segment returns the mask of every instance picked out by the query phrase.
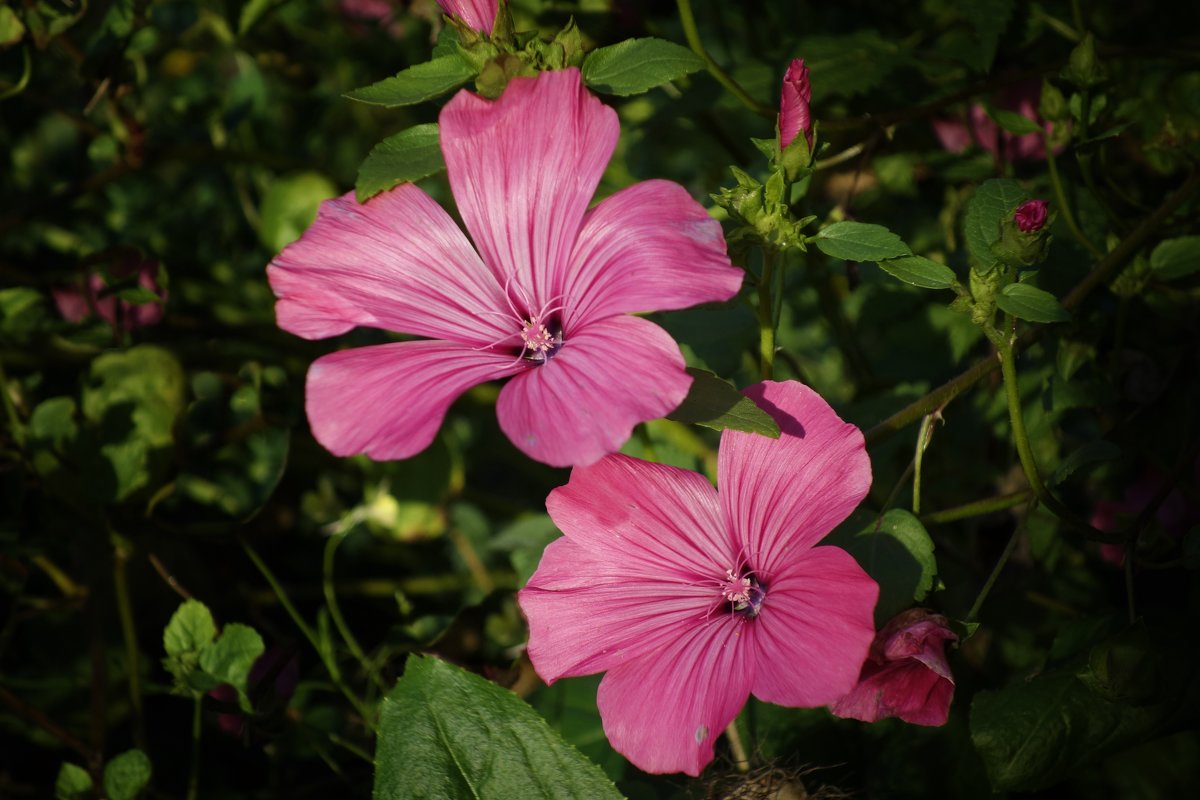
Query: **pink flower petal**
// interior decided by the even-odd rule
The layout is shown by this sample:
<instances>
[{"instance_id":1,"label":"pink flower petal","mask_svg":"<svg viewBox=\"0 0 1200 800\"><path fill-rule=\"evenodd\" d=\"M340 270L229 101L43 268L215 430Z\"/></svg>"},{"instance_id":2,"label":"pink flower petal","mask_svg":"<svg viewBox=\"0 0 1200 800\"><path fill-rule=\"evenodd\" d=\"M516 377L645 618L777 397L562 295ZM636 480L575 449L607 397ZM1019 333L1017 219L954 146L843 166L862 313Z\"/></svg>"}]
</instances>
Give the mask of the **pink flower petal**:
<instances>
[{"instance_id":1,"label":"pink flower petal","mask_svg":"<svg viewBox=\"0 0 1200 800\"><path fill-rule=\"evenodd\" d=\"M77 323L88 317L91 311L83 291L78 288L53 288L51 292L59 314L68 322Z\"/></svg>"},{"instance_id":2,"label":"pink flower petal","mask_svg":"<svg viewBox=\"0 0 1200 800\"><path fill-rule=\"evenodd\" d=\"M499 99L491 102L467 91L459 92L443 109L439 118L441 147L447 164L449 181L464 222L485 261L503 286L512 278L521 290L532 293L529 312L560 303L551 290L557 273L567 266L583 217L617 141L620 132L616 113L583 88L578 70L571 68L513 80Z\"/></svg>"},{"instance_id":3,"label":"pink flower petal","mask_svg":"<svg viewBox=\"0 0 1200 800\"><path fill-rule=\"evenodd\" d=\"M744 392L773 416L783 432L778 440L728 429L722 434L718 464L720 496L732 529L746 540L750 559L769 581L776 567L801 549L812 546L846 518L865 496L871 484L871 467L860 429L841 420L815 391L791 380L783 383L765 382L749 388Z\"/></svg>"},{"instance_id":4,"label":"pink flower petal","mask_svg":"<svg viewBox=\"0 0 1200 800\"><path fill-rule=\"evenodd\" d=\"M752 693L761 700L786 706L815 707L835 702L855 686L875 633L873 614L879 588L850 555L840 548L823 546L808 551L769 580L764 607L750 628L756 653L757 672Z\"/></svg>"},{"instance_id":5,"label":"pink flower petal","mask_svg":"<svg viewBox=\"0 0 1200 800\"><path fill-rule=\"evenodd\" d=\"M870 663L865 670L862 681L831 708L831 713L840 717L872 722L888 717L897 717L912 724L938 726L946 724L955 688L953 682L943 678L917 661L891 662L881 667Z\"/></svg>"},{"instance_id":6,"label":"pink flower petal","mask_svg":"<svg viewBox=\"0 0 1200 800\"><path fill-rule=\"evenodd\" d=\"M451 403L466 389L486 381L507 376L523 368L509 355L480 351L445 342L415 341L372 346L336 352L317 359L309 370L306 388L306 408L313 435L325 448L339 457L363 453L376 460L403 459L422 451L432 442Z\"/></svg>"},{"instance_id":7,"label":"pink flower petal","mask_svg":"<svg viewBox=\"0 0 1200 800\"><path fill-rule=\"evenodd\" d=\"M635 550L626 564L612 557L611 553L593 551L566 536L548 545L537 571L518 595L519 605L529 621L528 653L538 675L549 684L561 678L600 672L662 648L684 636L718 607L714 581L682 580L665 569L657 571Z\"/></svg>"},{"instance_id":8,"label":"pink flower petal","mask_svg":"<svg viewBox=\"0 0 1200 800\"><path fill-rule=\"evenodd\" d=\"M659 327L639 317L617 316L588 324L580 330L565 329L561 349L544 364L528 369L507 384L498 398L497 409L500 425L515 445L533 459L555 466L589 464L621 447L637 423L661 417L680 405L692 380L684 370L684 361L674 340Z\"/></svg>"},{"instance_id":9,"label":"pink flower petal","mask_svg":"<svg viewBox=\"0 0 1200 800\"><path fill-rule=\"evenodd\" d=\"M485 34L491 34L498 9L498 0L436 0L447 14L455 16L467 23L472 28Z\"/></svg>"},{"instance_id":10,"label":"pink flower petal","mask_svg":"<svg viewBox=\"0 0 1200 800\"><path fill-rule=\"evenodd\" d=\"M716 615L659 651L611 668L600 683L597 702L606 735L613 747L646 773L684 772L696 777L712 759L715 740L743 707L754 679L754 663L750 648L740 637L747 628L738 617Z\"/></svg>"},{"instance_id":11,"label":"pink flower petal","mask_svg":"<svg viewBox=\"0 0 1200 800\"><path fill-rule=\"evenodd\" d=\"M738 292L744 273L730 265L720 224L677 183L655 180L639 183L608 197L587 214L569 267L552 291L564 298L564 317L566 324L623 313L678 309L705 302L727 300Z\"/></svg>"},{"instance_id":12,"label":"pink flower petal","mask_svg":"<svg viewBox=\"0 0 1200 800\"><path fill-rule=\"evenodd\" d=\"M268 276L278 301L275 309L279 326L311 340L333 336L362 325L478 346L517 332L498 314L508 307L501 288L449 215L422 190L408 183L359 205L351 193L322 203L316 220L299 240L285 248L268 266Z\"/></svg>"}]
</instances>

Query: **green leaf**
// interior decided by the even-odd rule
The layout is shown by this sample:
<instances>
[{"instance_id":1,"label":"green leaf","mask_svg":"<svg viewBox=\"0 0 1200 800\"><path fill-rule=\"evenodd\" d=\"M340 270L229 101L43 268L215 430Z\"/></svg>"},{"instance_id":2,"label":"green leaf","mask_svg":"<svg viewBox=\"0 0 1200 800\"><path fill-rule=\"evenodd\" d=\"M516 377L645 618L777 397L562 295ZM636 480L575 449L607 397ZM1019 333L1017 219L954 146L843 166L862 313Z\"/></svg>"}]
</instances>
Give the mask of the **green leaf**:
<instances>
[{"instance_id":1,"label":"green leaf","mask_svg":"<svg viewBox=\"0 0 1200 800\"><path fill-rule=\"evenodd\" d=\"M1026 135L1040 132L1042 128L1035 121L1024 115L1016 112L1002 109L988 108L988 114L1000 127L1009 132L1019 135Z\"/></svg>"},{"instance_id":2,"label":"green leaf","mask_svg":"<svg viewBox=\"0 0 1200 800\"><path fill-rule=\"evenodd\" d=\"M849 261L872 261L877 262L911 255L911 250L899 237L884 226L850 221L842 221L829 226L816 233L815 243L819 249L827 255Z\"/></svg>"},{"instance_id":3,"label":"green leaf","mask_svg":"<svg viewBox=\"0 0 1200 800\"><path fill-rule=\"evenodd\" d=\"M1099 462L1114 460L1120 458L1123 452L1119 446L1104 440L1093 440L1072 452L1067 458L1063 460L1048 481L1051 486L1056 486L1062 483L1072 474L1082 467Z\"/></svg>"},{"instance_id":4,"label":"green leaf","mask_svg":"<svg viewBox=\"0 0 1200 800\"><path fill-rule=\"evenodd\" d=\"M360 102L392 108L411 105L431 100L457 88L476 75L476 71L456 53L452 55L445 55L400 71L397 75L349 92L346 96Z\"/></svg>"},{"instance_id":5,"label":"green leaf","mask_svg":"<svg viewBox=\"0 0 1200 800\"><path fill-rule=\"evenodd\" d=\"M218 682L232 685L238 692L245 710L251 710L247 695L249 673L255 662L263 653L265 648L262 638L253 628L239 623L231 623L224 626L220 638L200 650L198 667Z\"/></svg>"},{"instance_id":6,"label":"green leaf","mask_svg":"<svg viewBox=\"0 0 1200 800\"><path fill-rule=\"evenodd\" d=\"M389 189L403 182L412 182L444 170L445 165L439 144L437 123L428 123L414 126L387 138L375 146L360 167L356 184L356 195L359 202L363 202L378 193Z\"/></svg>"},{"instance_id":7,"label":"green leaf","mask_svg":"<svg viewBox=\"0 0 1200 800\"><path fill-rule=\"evenodd\" d=\"M75 764L64 762L60 768L55 785L55 794L56 800L81 800L92 797L93 781L86 770Z\"/></svg>"},{"instance_id":8,"label":"green leaf","mask_svg":"<svg viewBox=\"0 0 1200 800\"><path fill-rule=\"evenodd\" d=\"M924 599L933 587L937 571L933 541L918 518L904 509L893 509L855 534L843 528L827 538L824 543L839 546L847 550L880 586L880 594L875 614L877 622L881 625L903 610Z\"/></svg>"},{"instance_id":9,"label":"green leaf","mask_svg":"<svg viewBox=\"0 0 1200 800\"><path fill-rule=\"evenodd\" d=\"M956 6L967 18L975 29L975 35L978 45L971 54L970 63L982 72L987 72L991 66L999 39L1006 29L1013 10L1014 0L973 0Z\"/></svg>"},{"instance_id":10,"label":"green leaf","mask_svg":"<svg viewBox=\"0 0 1200 800\"><path fill-rule=\"evenodd\" d=\"M21 39L25 32L25 27L13 9L6 4L0 8L0 47L4 47L15 43Z\"/></svg>"},{"instance_id":11,"label":"green leaf","mask_svg":"<svg viewBox=\"0 0 1200 800\"><path fill-rule=\"evenodd\" d=\"M150 760L141 750L133 749L115 757L104 767L103 782L107 800L133 800L148 783L151 777L152 769Z\"/></svg>"},{"instance_id":12,"label":"green leaf","mask_svg":"<svg viewBox=\"0 0 1200 800\"><path fill-rule=\"evenodd\" d=\"M506 527L490 540L489 549L500 552L507 552L511 563L517 574L519 586L524 586L539 564L545 549L550 543L562 535L548 515L544 514L537 514L520 519Z\"/></svg>"},{"instance_id":13,"label":"green leaf","mask_svg":"<svg viewBox=\"0 0 1200 800\"><path fill-rule=\"evenodd\" d=\"M1033 322L1046 323L1070 321L1070 315L1053 294L1026 284L1014 283L1005 287L995 298L997 306L1002 310L1018 318Z\"/></svg>"},{"instance_id":14,"label":"green leaf","mask_svg":"<svg viewBox=\"0 0 1200 800\"><path fill-rule=\"evenodd\" d=\"M1159 279L1168 281L1191 275L1200 269L1200 236L1185 236L1163 241L1152 251L1150 258L1150 267Z\"/></svg>"},{"instance_id":15,"label":"green leaf","mask_svg":"<svg viewBox=\"0 0 1200 800\"><path fill-rule=\"evenodd\" d=\"M670 81L676 80L704 68L704 61L689 49L669 41L653 38L627 40L592 51L584 60L581 71L584 81L590 88L603 93L624 96L642 93Z\"/></svg>"},{"instance_id":16,"label":"green leaf","mask_svg":"<svg viewBox=\"0 0 1200 800\"><path fill-rule=\"evenodd\" d=\"M986 272L998 262L990 246L1001 238L1001 224L1005 216L1029 196L1018 183L1009 179L992 179L985 182L976 192L968 203L964 221L964 233L969 252L977 264Z\"/></svg>"},{"instance_id":17,"label":"green leaf","mask_svg":"<svg viewBox=\"0 0 1200 800\"><path fill-rule=\"evenodd\" d=\"M402 800L409 798L459 797L493 800L521 797L573 800L605 800L621 796L603 772L555 733L540 715L512 693L477 676L432 657L409 656L404 674L383 702L376 756L374 800Z\"/></svg>"},{"instance_id":18,"label":"green leaf","mask_svg":"<svg viewBox=\"0 0 1200 800\"><path fill-rule=\"evenodd\" d=\"M922 288L937 289L944 289L952 287L956 280L955 273L948 267L924 257L914 255L880 261L877 262L879 267L889 274L905 283Z\"/></svg>"},{"instance_id":19,"label":"green leaf","mask_svg":"<svg viewBox=\"0 0 1200 800\"><path fill-rule=\"evenodd\" d=\"M337 195L337 189L329 179L320 173L308 171L288 176L273 181L264 194L260 210L261 223L259 229L259 239L270 252L277 252L298 238L315 219L321 202Z\"/></svg>"},{"instance_id":20,"label":"green leaf","mask_svg":"<svg viewBox=\"0 0 1200 800\"><path fill-rule=\"evenodd\" d=\"M781 433L773 418L735 388L709 371L690 367L686 370L694 379L687 395L679 407L667 415L668 419L702 426L717 430L731 429L778 438Z\"/></svg>"},{"instance_id":21,"label":"green leaf","mask_svg":"<svg viewBox=\"0 0 1200 800\"><path fill-rule=\"evenodd\" d=\"M803 37L792 51L792 56L803 56L810 70L814 104L819 104L829 97L850 97L867 92L883 84L897 72L908 60L903 49L874 30L865 29L842 35L816 35ZM774 75L771 84L771 91L778 92L779 75Z\"/></svg>"},{"instance_id":22,"label":"green leaf","mask_svg":"<svg viewBox=\"0 0 1200 800\"><path fill-rule=\"evenodd\" d=\"M243 35L252 28L271 7L277 0L246 0L243 6L239 17L238 30L239 36Z\"/></svg>"},{"instance_id":23,"label":"green leaf","mask_svg":"<svg viewBox=\"0 0 1200 800\"><path fill-rule=\"evenodd\" d=\"M19 339L27 337L44 327L48 319L44 297L40 292L25 286L0 290L0 335L13 337Z\"/></svg>"},{"instance_id":24,"label":"green leaf","mask_svg":"<svg viewBox=\"0 0 1200 800\"><path fill-rule=\"evenodd\" d=\"M168 656L180 656L190 653L198 653L212 642L216 635L216 627L211 613L203 603L194 599L189 599L180 605L171 618L164 631L164 648Z\"/></svg>"}]
</instances>

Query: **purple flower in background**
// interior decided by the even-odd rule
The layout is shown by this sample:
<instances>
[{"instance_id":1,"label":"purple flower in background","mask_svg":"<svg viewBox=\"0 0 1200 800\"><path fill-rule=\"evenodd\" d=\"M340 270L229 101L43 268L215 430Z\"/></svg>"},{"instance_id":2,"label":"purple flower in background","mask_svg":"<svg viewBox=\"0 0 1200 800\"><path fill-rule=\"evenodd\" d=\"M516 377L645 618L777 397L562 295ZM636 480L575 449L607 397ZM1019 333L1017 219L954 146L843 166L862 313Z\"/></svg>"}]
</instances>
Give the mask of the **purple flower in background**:
<instances>
[{"instance_id":1,"label":"purple flower in background","mask_svg":"<svg viewBox=\"0 0 1200 800\"><path fill-rule=\"evenodd\" d=\"M959 639L949 628L946 617L917 607L897 615L876 636L857 685L830 709L835 716L874 722L886 717L897 717L914 725L941 726L947 721L955 686L945 655L945 642Z\"/></svg>"},{"instance_id":2,"label":"purple flower in background","mask_svg":"<svg viewBox=\"0 0 1200 800\"><path fill-rule=\"evenodd\" d=\"M80 322L95 314L118 330L129 331L139 327L157 324L162 319L167 292L157 282L159 263L153 260L130 259L112 266L110 273L113 279L120 282L136 278L136 287L153 293L159 300L142 303L134 303L118 298L115 292L106 291L110 288L103 275L94 271L86 277L82 288L54 288L52 294L57 308L62 317L70 322Z\"/></svg>"},{"instance_id":3,"label":"purple flower in background","mask_svg":"<svg viewBox=\"0 0 1200 800\"><path fill-rule=\"evenodd\" d=\"M1015 134L1000 128L988 115L984 105L976 103L969 109L966 124L960 119L934 119L932 123L936 134L944 149L954 153L963 153L973 142L989 153L998 161L1008 162L1045 159L1046 152L1043 133ZM1001 91L994 99L993 108L1017 113L1049 129L1049 124L1042 121L1037 111L1042 85L1037 81L1023 81Z\"/></svg>"}]
</instances>

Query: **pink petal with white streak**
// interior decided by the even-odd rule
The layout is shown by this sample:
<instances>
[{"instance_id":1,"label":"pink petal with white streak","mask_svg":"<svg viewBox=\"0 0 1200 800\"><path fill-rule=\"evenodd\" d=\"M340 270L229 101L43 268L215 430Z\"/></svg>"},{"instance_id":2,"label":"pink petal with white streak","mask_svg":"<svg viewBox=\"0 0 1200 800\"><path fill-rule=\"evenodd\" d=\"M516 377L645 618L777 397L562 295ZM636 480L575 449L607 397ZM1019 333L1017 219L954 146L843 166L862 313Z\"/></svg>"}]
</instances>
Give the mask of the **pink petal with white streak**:
<instances>
[{"instance_id":1,"label":"pink petal with white streak","mask_svg":"<svg viewBox=\"0 0 1200 800\"><path fill-rule=\"evenodd\" d=\"M466 389L486 381L507 376L523 368L511 355L476 350L446 342L414 341L372 346L336 352L319 358L309 369L306 388L306 409L314 437L334 455L345 456L363 453L376 460L404 459L422 451L432 442L451 403Z\"/></svg>"},{"instance_id":2,"label":"pink petal with white streak","mask_svg":"<svg viewBox=\"0 0 1200 800\"><path fill-rule=\"evenodd\" d=\"M268 276L278 301L275 309L279 326L292 333L312 339L334 336L360 325L477 346L488 344L503 336L517 334L515 318L507 326L499 315L509 310L500 286L450 216L422 190L408 183L360 204L349 194L322 203L316 220L298 241L285 248L268 266Z\"/></svg>"},{"instance_id":3,"label":"pink petal with white streak","mask_svg":"<svg viewBox=\"0 0 1200 800\"><path fill-rule=\"evenodd\" d=\"M720 496L732 529L745 540L751 561L768 576L797 552L815 544L850 514L865 496L871 485L871 467L860 429L843 421L814 390L791 380L783 383L766 382L747 388L744 393L772 415L782 429L778 440L727 429L722 435L718 461Z\"/></svg>"},{"instance_id":4,"label":"pink petal with white streak","mask_svg":"<svg viewBox=\"0 0 1200 800\"><path fill-rule=\"evenodd\" d=\"M854 687L875 635L873 612L880 589L849 554L839 548L822 546L808 550L774 575L764 575L769 587L761 612L751 625L757 671L752 693L761 700L786 706L813 707L834 703Z\"/></svg>"},{"instance_id":5,"label":"pink petal with white streak","mask_svg":"<svg viewBox=\"0 0 1200 800\"><path fill-rule=\"evenodd\" d=\"M491 34L498 9L498 0L437 0L439 4L447 14L458 17L474 29L487 35Z\"/></svg>"},{"instance_id":6,"label":"pink petal with white streak","mask_svg":"<svg viewBox=\"0 0 1200 800\"><path fill-rule=\"evenodd\" d=\"M500 393L496 409L501 427L515 445L533 459L555 466L585 465L619 449L639 422L658 418L675 409L684 398L692 380L684 370L684 360L675 341L659 327L639 317L619 316L594 322L581 329L564 331L562 348L544 364L531 368L508 383Z\"/></svg>"},{"instance_id":7,"label":"pink petal with white streak","mask_svg":"<svg viewBox=\"0 0 1200 800\"><path fill-rule=\"evenodd\" d=\"M750 626L734 616L715 616L706 623L694 626L688 633L658 651L610 669L601 682L596 699L606 735L613 747L643 771L653 773L683 772L696 777L712 759L714 741L744 705L754 680L755 666L752 649L743 637Z\"/></svg>"},{"instance_id":8,"label":"pink petal with white streak","mask_svg":"<svg viewBox=\"0 0 1200 800\"><path fill-rule=\"evenodd\" d=\"M640 182L605 199L587 214L568 270L560 273L552 293L564 296L564 318L568 324L617 314L685 308L699 303L727 300L738 292L744 272L731 266L720 224L678 184L660 180Z\"/></svg>"},{"instance_id":9,"label":"pink petal with white streak","mask_svg":"<svg viewBox=\"0 0 1200 800\"><path fill-rule=\"evenodd\" d=\"M503 286L512 277L520 289L532 294L530 312L557 301L552 291L558 272L566 268L587 207L617 142L619 127L616 113L583 88L579 71L573 68L513 80L498 100L490 101L463 90L443 108L439 117L441 146L447 165L449 181L462 218L482 257Z\"/></svg>"}]
</instances>

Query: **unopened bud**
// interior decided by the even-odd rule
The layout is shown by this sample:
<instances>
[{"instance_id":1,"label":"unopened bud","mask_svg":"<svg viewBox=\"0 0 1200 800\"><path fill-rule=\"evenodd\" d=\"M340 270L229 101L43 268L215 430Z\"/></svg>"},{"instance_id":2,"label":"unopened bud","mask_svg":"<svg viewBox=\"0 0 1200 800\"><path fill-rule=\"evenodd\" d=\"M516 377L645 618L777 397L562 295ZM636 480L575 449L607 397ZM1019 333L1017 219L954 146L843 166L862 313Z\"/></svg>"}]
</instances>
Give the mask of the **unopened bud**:
<instances>
[{"instance_id":1,"label":"unopened bud","mask_svg":"<svg viewBox=\"0 0 1200 800\"><path fill-rule=\"evenodd\" d=\"M1013 219L1020 231L1027 233L1031 233L1039 231L1044 227L1048 213L1048 201L1036 199L1027 201L1019 206L1014 213Z\"/></svg>"}]
</instances>

